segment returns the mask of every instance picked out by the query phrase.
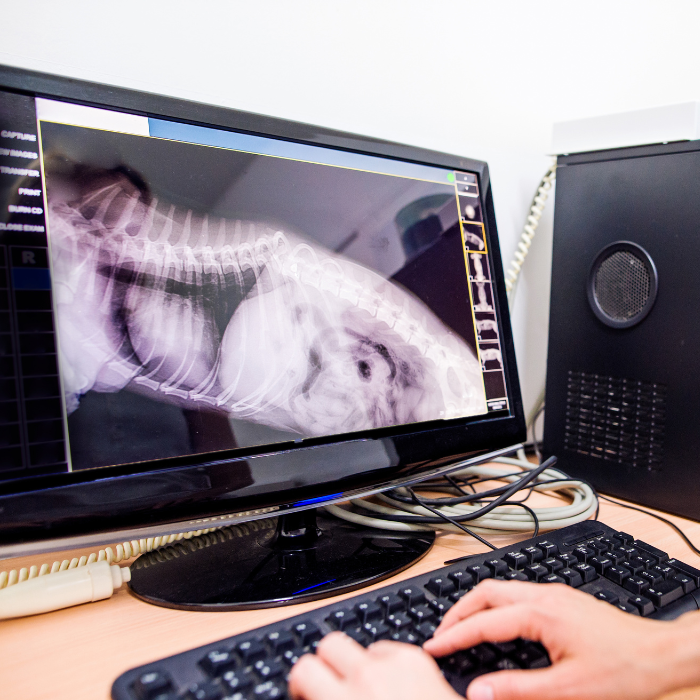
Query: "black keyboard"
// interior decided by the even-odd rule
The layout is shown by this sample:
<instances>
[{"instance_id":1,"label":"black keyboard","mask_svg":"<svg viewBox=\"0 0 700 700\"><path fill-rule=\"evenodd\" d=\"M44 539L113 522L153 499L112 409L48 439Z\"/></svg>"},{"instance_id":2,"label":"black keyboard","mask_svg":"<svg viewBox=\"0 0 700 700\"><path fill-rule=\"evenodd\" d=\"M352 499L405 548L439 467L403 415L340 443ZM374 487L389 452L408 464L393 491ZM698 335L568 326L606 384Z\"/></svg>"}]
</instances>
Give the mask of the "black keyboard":
<instances>
[{"instance_id":1,"label":"black keyboard","mask_svg":"<svg viewBox=\"0 0 700 700\"><path fill-rule=\"evenodd\" d=\"M312 652L325 634L340 629L364 646L382 638L420 645L431 636L444 613L481 580L488 578L564 583L589 593L629 613L657 619L671 619L700 607L700 571L671 557L655 547L595 521L586 521L518 544L465 559L438 570L378 589L236 636L133 669L121 675L112 685L113 700L286 700L286 677L291 667L302 654ZM536 668L549 665L549 659L542 645L521 639L499 644L485 643L437 660L448 681L462 696L473 677L499 669Z\"/></svg>"}]
</instances>

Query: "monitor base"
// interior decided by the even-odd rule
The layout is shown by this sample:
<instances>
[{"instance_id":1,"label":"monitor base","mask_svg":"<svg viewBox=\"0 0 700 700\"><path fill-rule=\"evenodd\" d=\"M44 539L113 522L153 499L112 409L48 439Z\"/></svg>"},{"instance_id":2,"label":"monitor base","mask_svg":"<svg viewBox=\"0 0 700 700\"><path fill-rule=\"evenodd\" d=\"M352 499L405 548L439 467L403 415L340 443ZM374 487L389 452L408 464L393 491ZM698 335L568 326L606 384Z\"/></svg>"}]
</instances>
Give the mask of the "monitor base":
<instances>
[{"instance_id":1,"label":"monitor base","mask_svg":"<svg viewBox=\"0 0 700 700\"><path fill-rule=\"evenodd\" d=\"M407 568L427 554L436 536L431 532L400 533L356 526L312 509L275 518L222 529L199 537L181 541L141 556L132 566L129 587L133 594L144 601L169 608L206 611L228 611L289 605L324 598L357 589L380 581Z\"/></svg>"}]
</instances>

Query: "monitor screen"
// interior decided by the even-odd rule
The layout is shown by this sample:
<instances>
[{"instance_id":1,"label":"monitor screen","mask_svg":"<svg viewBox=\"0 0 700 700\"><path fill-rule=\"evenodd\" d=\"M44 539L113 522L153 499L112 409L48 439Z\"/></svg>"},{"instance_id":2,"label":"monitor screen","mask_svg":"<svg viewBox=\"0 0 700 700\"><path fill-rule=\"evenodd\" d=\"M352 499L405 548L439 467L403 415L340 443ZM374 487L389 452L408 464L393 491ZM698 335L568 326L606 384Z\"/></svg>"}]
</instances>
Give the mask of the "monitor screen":
<instances>
[{"instance_id":1,"label":"monitor screen","mask_svg":"<svg viewBox=\"0 0 700 700\"><path fill-rule=\"evenodd\" d=\"M0 93L0 419L0 483L11 510L18 496L51 496L71 494L84 506L89 485L128 486L120 502L162 492L164 508L157 521L216 512L233 508L297 503L300 489L337 496L329 484L369 484L457 455L514 442L522 431L522 416L486 164L266 118L5 68ZM165 485L178 483L188 495L174 507ZM70 528L55 533L88 531L73 512ZM442 443L430 454L399 445L426 445ZM131 527L155 521L142 515L129 520ZM196 474L207 476L198 488Z\"/></svg>"}]
</instances>

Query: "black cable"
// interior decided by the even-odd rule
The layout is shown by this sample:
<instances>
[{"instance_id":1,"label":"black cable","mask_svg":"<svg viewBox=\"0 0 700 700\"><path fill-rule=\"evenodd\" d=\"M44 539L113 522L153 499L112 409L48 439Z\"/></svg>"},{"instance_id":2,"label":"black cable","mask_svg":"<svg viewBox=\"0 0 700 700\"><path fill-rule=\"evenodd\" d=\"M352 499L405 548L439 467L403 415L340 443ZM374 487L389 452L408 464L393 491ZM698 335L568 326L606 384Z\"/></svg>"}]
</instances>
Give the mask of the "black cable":
<instances>
[{"instance_id":1,"label":"black cable","mask_svg":"<svg viewBox=\"0 0 700 700\"><path fill-rule=\"evenodd\" d=\"M411 488L408 489L412 496L415 503L423 507L437 515L443 520L453 525L481 542L493 550L499 549L498 548L479 535L460 523L443 513L435 509L423 502Z\"/></svg>"},{"instance_id":2,"label":"black cable","mask_svg":"<svg viewBox=\"0 0 700 700\"><path fill-rule=\"evenodd\" d=\"M458 484L456 479L449 475L445 475L445 479L451 484L452 484L455 489L465 495L468 495L464 489ZM471 487L473 493L477 493L473 486L471 482L462 482Z\"/></svg>"},{"instance_id":3,"label":"black cable","mask_svg":"<svg viewBox=\"0 0 700 700\"><path fill-rule=\"evenodd\" d=\"M469 514L465 514L454 518L458 522L474 520L490 512L508 500L513 494L522 489L531 481L536 478L544 471L554 466L557 461L556 457L552 456L533 470L525 473L523 477L512 484L496 498L483 507ZM384 519L392 521L408 523L439 524L445 519L441 516L437 518L426 516L389 514L381 514ZM397 499L403 502L413 502L412 498L408 500L404 497ZM442 504L452 499L445 499L438 504ZM362 509L362 504L356 504ZM424 501L425 506L429 501ZM489 492L484 492L481 496Z\"/></svg>"},{"instance_id":4,"label":"black cable","mask_svg":"<svg viewBox=\"0 0 700 700\"><path fill-rule=\"evenodd\" d=\"M478 483L485 481L499 480L507 476L516 476L520 477L518 481L486 491L478 492L461 497L433 499L426 499L426 502L436 505L446 506L457 505L485 500L493 496L499 496L505 493L513 493L522 488L545 469L550 467L543 467L540 465L533 470L525 472L521 471L506 475L501 475L486 477L473 482ZM394 500L406 503L411 503L412 499L403 495L395 490L386 493ZM555 460L552 464L557 463L555 458L549 458ZM512 490L515 485L515 490Z\"/></svg>"},{"instance_id":5,"label":"black cable","mask_svg":"<svg viewBox=\"0 0 700 700\"><path fill-rule=\"evenodd\" d=\"M539 520L535 511L531 508L521 501L507 501L502 505L513 505L521 507L527 511L531 516L533 520L534 524L533 538L539 536Z\"/></svg>"}]
</instances>

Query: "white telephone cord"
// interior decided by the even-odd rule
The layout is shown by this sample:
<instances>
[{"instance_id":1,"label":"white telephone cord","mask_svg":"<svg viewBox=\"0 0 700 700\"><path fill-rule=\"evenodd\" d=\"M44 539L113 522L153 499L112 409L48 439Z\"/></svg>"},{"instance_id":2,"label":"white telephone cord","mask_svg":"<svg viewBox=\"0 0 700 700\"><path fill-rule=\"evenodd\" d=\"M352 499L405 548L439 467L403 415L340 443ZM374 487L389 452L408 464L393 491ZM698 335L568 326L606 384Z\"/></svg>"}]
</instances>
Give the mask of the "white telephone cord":
<instances>
[{"instance_id":1,"label":"white telephone cord","mask_svg":"<svg viewBox=\"0 0 700 700\"><path fill-rule=\"evenodd\" d=\"M531 202L521 236L506 274L505 284L509 303L512 309L518 280L523 263L528 254L548 197L556 178L556 158L544 175Z\"/></svg>"},{"instance_id":2,"label":"white telephone cord","mask_svg":"<svg viewBox=\"0 0 700 700\"><path fill-rule=\"evenodd\" d=\"M224 526L123 542L114 548L108 547L79 558L6 571L0 573L0 620L52 611L77 604L109 598L116 589L131 579L130 567L117 565L141 554L153 551L163 546L219 530ZM263 519L226 527L235 536L241 537L252 531L271 526Z\"/></svg>"}]
</instances>

